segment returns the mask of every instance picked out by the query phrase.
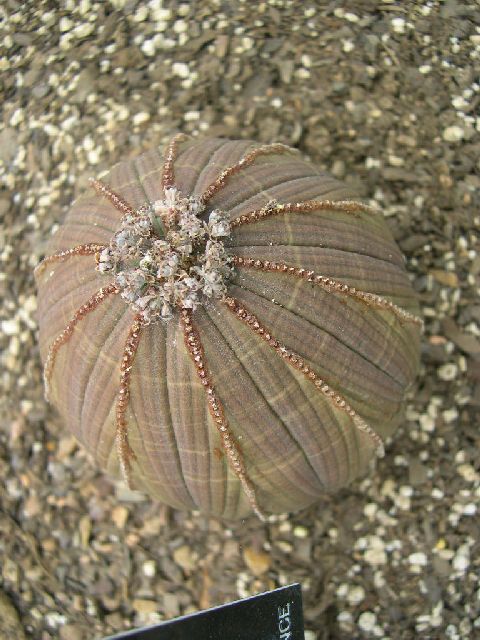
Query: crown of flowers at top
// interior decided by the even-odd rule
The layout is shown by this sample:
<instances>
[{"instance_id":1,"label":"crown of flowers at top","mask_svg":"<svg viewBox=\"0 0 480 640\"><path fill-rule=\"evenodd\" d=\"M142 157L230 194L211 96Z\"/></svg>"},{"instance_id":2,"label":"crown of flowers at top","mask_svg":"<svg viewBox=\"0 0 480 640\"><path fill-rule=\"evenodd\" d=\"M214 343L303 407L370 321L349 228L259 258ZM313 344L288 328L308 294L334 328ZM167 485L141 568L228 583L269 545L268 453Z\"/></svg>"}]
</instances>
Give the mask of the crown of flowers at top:
<instances>
[{"instance_id":1,"label":"crown of flowers at top","mask_svg":"<svg viewBox=\"0 0 480 640\"><path fill-rule=\"evenodd\" d=\"M206 207L196 196L185 197L174 187L164 189L164 198L141 208L134 213L124 215L120 228L113 236L109 245L100 252L97 262L97 269L103 273L113 273L115 283L121 295L147 323L160 319L167 320L172 317L175 308L195 310L202 301L202 296L208 298L223 298L227 292L225 282L232 270L231 261L221 239L230 235L230 224L220 210L211 211L207 220L200 218Z\"/></svg>"}]
</instances>

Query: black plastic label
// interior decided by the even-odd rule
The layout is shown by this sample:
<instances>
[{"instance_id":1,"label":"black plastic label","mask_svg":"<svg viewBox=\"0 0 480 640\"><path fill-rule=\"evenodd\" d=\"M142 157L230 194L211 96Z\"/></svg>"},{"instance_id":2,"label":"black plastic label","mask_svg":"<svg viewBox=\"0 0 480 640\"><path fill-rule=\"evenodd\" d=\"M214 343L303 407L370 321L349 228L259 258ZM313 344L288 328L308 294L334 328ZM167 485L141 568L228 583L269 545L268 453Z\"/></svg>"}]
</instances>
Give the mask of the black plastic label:
<instances>
[{"instance_id":1,"label":"black plastic label","mask_svg":"<svg viewBox=\"0 0 480 640\"><path fill-rule=\"evenodd\" d=\"M304 633L301 588L299 584L294 584L247 598L178 618L160 624L115 635L105 640L304 640Z\"/></svg>"}]
</instances>

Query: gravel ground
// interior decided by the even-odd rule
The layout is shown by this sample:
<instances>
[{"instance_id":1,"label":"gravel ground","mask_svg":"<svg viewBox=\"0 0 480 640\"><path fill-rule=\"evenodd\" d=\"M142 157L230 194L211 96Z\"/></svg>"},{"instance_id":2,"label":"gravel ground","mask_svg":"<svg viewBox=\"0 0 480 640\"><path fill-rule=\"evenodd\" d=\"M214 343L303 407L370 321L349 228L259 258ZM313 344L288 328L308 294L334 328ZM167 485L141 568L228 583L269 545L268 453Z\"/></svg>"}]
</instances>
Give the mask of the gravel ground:
<instances>
[{"instance_id":1,"label":"gravel ground","mask_svg":"<svg viewBox=\"0 0 480 640\"><path fill-rule=\"evenodd\" d=\"M478 3L456 0L412 2L360 0L354 2L204 0L188 3L126 0L3 1L0 8L0 55L2 110L0 134L1 299L0 552L0 637L76 640L98 638L134 626L158 621L296 581L303 583L307 640L355 638L480 638L479 529L480 480L479 451L480 366L479 117L480 9ZM371 475L306 511L265 526L254 518L231 526L196 514L175 512L111 484L63 429L59 419L44 401L36 334L36 305L32 271L69 202L86 187L87 180L122 158L166 141L177 130L288 143L381 205L406 258L426 318L422 371L405 420Z\"/></svg>"}]
</instances>

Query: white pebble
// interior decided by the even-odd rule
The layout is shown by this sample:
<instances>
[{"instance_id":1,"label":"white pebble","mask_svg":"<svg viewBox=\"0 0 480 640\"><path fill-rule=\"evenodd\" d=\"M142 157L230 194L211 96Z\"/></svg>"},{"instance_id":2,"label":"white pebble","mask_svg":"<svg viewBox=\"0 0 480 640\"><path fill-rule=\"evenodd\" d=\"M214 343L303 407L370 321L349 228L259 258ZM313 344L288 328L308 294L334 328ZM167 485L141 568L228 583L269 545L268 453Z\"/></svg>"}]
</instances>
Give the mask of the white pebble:
<instances>
[{"instance_id":1,"label":"white pebble","mask_svg":"<svg viewBox=\"0 0 480 640\"><path fill-rule=\"evenodd\" d=\"M392 154L388 156L389 165L397 167L404 166L405 162L404 159L398 156Z\"/></svg>"},{"instance_id":2,"label":"white pebble","mask_svg":"<svg viewBox=\"0 0 480 640\"><path fill-rule=\"evenodd\" d=\"M149 38L145 40L140 47L144 55L151 57L155 55L156 49L155 43L154 39Z\"/></svg>"},{"instance_id":3,"label":"white pebble","mask_svg":"<svg viewBox=\"0 0 480 640\"><path fill-rule=\"evenodd\" d=\"M401 34L405 32L405 20L402 18L393 18L391 22L392 28L394 32L399 33Z\"/></svg>"},{"instance_id":4,"label":"white pebble","mask_svg":"<svg viewBox=\"0 0 480 640\"><path fill-rule=\"evenodd\" d=\"M376 615L370 611L366 611L360 615L358 621L358 625L363 631L368 632L372 631L376 624Z\"/></svg>"},{"instance_id":5,"label":"white pebble","mask_svg":"<svg viewBox=\"0 0 480 640\"><path fill-rule=\"evenodd\" d=\"M350 612L346 611L341 611L337 616L337 621L340 623L350 623L352 620L352 616Z\"/></svg>"},{"instance_id":6,"label":"white pebble","mask_svg":"<svg viewBox=\"0 0 480 640\"><path fill-rule=\"evenodd\" d=\"M469 516L475 515L477 511L477 507L475 503L469 503L463 506L463 514Z\"/></svg>"},{"instance_id":7,"label":"white pebble","mask_svg":"<svg viewBox=\"0 0 480 640\"><path fill-rule=\"evenodd\" d=\"M442 412L442 415L444 422L448 424L455 421L458 417L458 411L454 406L453 408L446 410Z\"/></svg>"},{"instance_id":8,"label":"white pebble","mask_svg":"<svg viewBox=\"0 0 480 640\"><path fill-rule=\"evenodd\" d=\"M12 114L9 121L10 125L14 127L21 123L24 119L24 115L22 110L20 109L16 109Z\"/></svg>"},{"instance_id":9,"label":"white pebble","mask_svg":"<svg viewBox=\"0 0 480 640\"><path fill-rule=\"evenodd\" d=\"M456 97L452 98L451 102L455 109L462 110L468 107L468 103L463 96L454 96Z\"/></svg>"},{"instance_id":10,"label":"white pebble","mask_svg":"<svg viewBox=\"0 0 480 640\"><path fill-rule=\"evenodd\" d=\"M379 159L376 159L371 157L367 157L365 161L365 167L368 169L376 168L380 167L381 163Z\"/></svg>"},{"instance_id":11,"label":"white pebble","mask_svg":"<svg viewBox=\"0 0 480 640\"><path fill-rule=\"evenodd\" d=\"M181 78L187 78L190 74L190 70L188 64L180 62L175 62L172 66L172 70L174 74Z\"/></svg>"},{"instance_id":12,"label":"white pebble","mask_svg":"<svg viewBox=\"0 0 480 640\"><path fill-rule=\"evenodd\" d=\"M480 480L480 476L475 470L473 466L469 464L462 464L457 467L457 471L462 478L468 482L476 482Z\"/></svg>"},{"instance_id":13,"label":"white pebble","mask_svg":"<svg viewBox=\"0 0 480 640\"><path fill-rule=\"evenodd\" d=\"M296 77L300 79L306 79L310 78L310 74L309 70L303 67L302 67L294 71L295 78Z\"/></svg>"},{"instance_id":14,"label":"white pebble","mask_svg":"<svg viewBox=\"0 0 480 640\"><path fill-rule=\"evenodd\" d=\"M399 494L405 497L410 497L414 494L413 487L412 487L408 485L402 485L399 490Z\"/></svg>"},{"instance_id":15,"label":"white pebble","mask_svg":"<svg viewBox=\"0 0 480 640\"><path fill-rule=\"evenodd\" d=\"M365 591L362 586L357 585L350 588L347 595L347 600L349 604L353 605L357 605L363 601L365 597Z\"/></svg>"},{"instance_id":16,"label":"white pebble","mask_svg":"<svg viewBox=\"0 0 480 640\"><path fill-rule=\"evenodd\" d=\"M374 549L369 549L364 553L364 558L367 563L375 566L385 564L387 560L386 554L384 550L380 548L372 548Z\"/></svg>"},{"instance_id":17,"label":"white pebble","mask_svg":"<svg viewBox=\"0 0 480 640\"><path fill-rule=\"evenodd\" d=\"M419 72L423 75L425 75L429 73L432 69L431 65L427 64L423 65L422 64L419 68Z\"/></svg>"},{"instance_id":18,"label":"white pebble","mask_svg":"<svg viewBox=\"0 0 480 640\"><path fill-rule=\"evenodd\" d=\"M290 543L286 541L278 540L275 544L282 552L286 554L290 554L291 553L293 549L293 545Z\"/></svg>"},{"instance_id":19,"label":"white pebble","mask_svg":"<svg viewBox=\"0 0 480 640\"><path fill-rule=\"evenodd\" d=\"M92 137L90 136L86 136L83 141L83 146L86 151L89 151L95 148L95 143Z\"/></svg>"},{"instance_id":20,"label":"white pebble","mask_svg":"<svg viewBox=\"0 0 480 640\"><path fill-rule=\"evenodd\" d=\"M464 572L468 568L470 564L470 560L468 556L464 554L457 554L453 559L452 564L453 568L457 571Z\"/></svg>"},{"instance_id":21,"label":"white pebble","mask_svg":"<svg viewBox=\"0 0 480 640\"><path fill-rule=\"evenodd\" d=\"M440 379L446 381L451 381L455 379L457 375L458 371L457 365L453 363L447 363L437 368L437 374Z\"/></svg>"},{"instance_id":22,"label":"white pebble","mask_svg":"<svg viewBox=\"0 0 480 640\"><path fill-rule=\"evenodd\" d=\"M409 563L413 565L426 566L428 562L428 559L425 553L421 552L417 552L410 554L408 558Z\"/></svg>"},{"instance_id":23,"label":"white pebble","mask_svg":"<svg viewBox=\"0 0 480 640\"><path fill-rule=\"evenodd\" d=\"M281 522L278 528L279 532L282 533L288 533L292 530L292 526L290 522L288 520L284 520L286 521Z\"/></svg>"},{"instance_id":24,"label":"white pebble","mask_svg":"<svg viewBox=\"0 0 480 640\"><path fill-rule=\"evenodd\" d=\"M142 567L144 575L148 577L152 577L155 576L156 572L156 568L155 561L151 560L143 562L143 567Z\"/></svg>"},{"instance_id":25,"label":"white pebble","mask_svg":"<svg viewBox=\"0 0 480 640\"><path fill-rule=\"evenodd\" d=\"M248 36L242 38L241 43L244 51L246 51L252 49L255 41L252 37Z\"/></svg>"},{"instance_id":26,"label":"white pebble","mask_svg":"<svg viewBox=\"0 0 480 640\"><path fill-rule=\"evenodd\" d=\"M309 68L312 66L312 59L310 55L304 54L301 58L301 62L304 67Z\"/></svg>"},{"instance_id":27,"label":"white pebble","mask_svg":"<svg viewBox=\"0 0 480 640\"><path fill-rule=\"evenodd\" d=\"M149 13L148 7L144 6L140 6L135 12L133 15L133 21L136 22L142 22L146 20L148 16L148 11Z\"/></svg>"},{"instance_id":28,"label":"white pebble","mask_svg":"<svg viewBox=\"0 0 480 640\"><path fill-rule=\"evenodd\" d=\"M128 118L130 114L129 110L126 106L122 105L121 104L116 112L116 119L120 121L124 121Z\"/></svg>"},{"instance_id":29,"label":"white pebble","mask_svg":"<svg viewBox=\"0 0 480 640\"><path fill-rule=\"evenodd\" d=\"M410 497L406 495L398 494L398 495L394 497L394 501L397 508L404 511L409 511L411 507L411 502Z\"/></svg>"},{"instance_id":30,"label":"white pebble","mask_svg":"<svg viewBox=\"0 0 480 640\"><path fill-rule=\"evenodd\" d=\"M192 110L193 111L187 111L184 115L184 120L187 122L194 121L198 120L200 116L200 112Z\"/></svg>"},{"instance_id":31,"label":"white pebble","mask_svg":"<svg viewBox=\"0 0 480 640\"><path fill-rule=\"evenodd\" d=\"M17 319L10 319L8 320L3 320L1 323L1 328L3 333L10 336L17 335L20 331L20 327L19 323Z\"/></svg>"},{"instance_id":32,"label":"white pebble","mask_svg":"<svg viewBox=\"0 0 480 640\"><path fill-rule=\"evenodd\" d=\"M443 132L443 139L448 142L458 142L464 138L464 131L462 127L454 125L446 128Z\"/></svg>"},{"instance_id":33,"label":"white pebble","mask_svg":"<svg viewBox=\"0 0 480 640\"><path fill-rule=\"evenodd\" d=\"M69 31L73 27L73 23L70 19L66 17L62 17L59 22L59 29L61 32L65 32Z\"/></svg>"},{"instance_id":34,"label":"white pebble","mask_svg":"<svg viewBox=\"0 0 480 640\"><path fill-rule=\"evenodd\" d=\"M150 119L150 114L147 112L140 112L136 114L135 114L132 119L133 124L138 126L146 122Z\"/></svg>"},{"instance_id":35,"label":"white pebble","mask_svg":"<svg viewBox=\"0 0 480 640\"><path fill-rule=\"evenodd\" d=\"M45 620L48 626L53 627L51 628L56 628L65 624L67 620L66 616L63 615L55 611L47 612L45 616Z\"/></svg>"},{"instance_id":36,"label":"white pebble","mask_svg":"<svg viewBox=\"0 0 480 640\"><path fill-rule=\"evenodd\" d=\"M76 38L82 39L87 37L93 33L95 29L95 25L92 23L82 23L74 29L73 33Z\"/></svg>"},{"instance_id":37,"label":"white pebble","mask_svg":"<svg viewBox=\"0 0 480 640\"><path fill-rule=\"evenodd\" d=\"M359 17L355 14L350 12L346 12L344 15L344 18L348 21L352 23L356 23L359 21Z\"/></svg>"},{"instance_id":38,"label":"white pebble","mask_svg":"<svg viewBox=\"0 0 480 640\"><path fill-rule=\"evenodd\" d=\"M344 598L347 596L349 587L348 588L348 584L344 583L343 583L341 584L340 584L336 591L336 594L338 598Z\"/></svg>"},{"instance_id":39,"label":"white pebble","mask_svg":"<svg viewBox=\"0 0 480 640\"><path fill-rule=\"evenodd\" d=\"M429 432L433 432L435 428L435 423L434 419L430 416L426 414L420 416L419 421L420 426L423 431Z\"/></svg>"},{"instance_id":40,"label":"white pebble","mask_svg":"<svg viewBox=\"0 0 480 640\"><path fill-rule=\"evenodd\" d=\"M293 535L297 538L306 539L309 535L309 531L306 527L298 525L294 527L293 531Z\"/></svg>"},{"instance_id":41,"label":"white pebble","mask_svg":"<svg viewBox=\"0 0 480 640\"><path fill-rule=\"evenodd\" d=\"M373 520L378 510L378 505L375 503L369 503L367 504L366 504L363 510L364 515L370 520Z\"/></svg>"},{"instance_id":42,"label":"white pebble","mask_svg":"<svg viewBox=\"0 0 480 640\"><path fill-rule=\"evenodd\" d=\"M100 155L97 149L93 149L89 151L88 150L87 157L89 164L94 165L98 164L98 163L100 159Z\"/></svg>"},{"instance_id":43,"label":"white pebble","mask_svg":"<svg viewBox=\"0 0 480 640\"><path fill-rule=\"evenodd\" d=\"M343 46L342 48L345 53L348 53L352 51L355 47L354 43L350 40L347 40L343 41Z\"/></svg>"},{"instance_id":44,"label":"white pebble","mask_svg":"<svg viewBox=\"0 0 480 640\"><path fill-rule=\"evenodd\" d=\"M153 18L158 21L168 22L172 16L172 10L167 8L163 8L163 0L150 0L149 4L152 15Z\"/></svg>"}]
</instances>

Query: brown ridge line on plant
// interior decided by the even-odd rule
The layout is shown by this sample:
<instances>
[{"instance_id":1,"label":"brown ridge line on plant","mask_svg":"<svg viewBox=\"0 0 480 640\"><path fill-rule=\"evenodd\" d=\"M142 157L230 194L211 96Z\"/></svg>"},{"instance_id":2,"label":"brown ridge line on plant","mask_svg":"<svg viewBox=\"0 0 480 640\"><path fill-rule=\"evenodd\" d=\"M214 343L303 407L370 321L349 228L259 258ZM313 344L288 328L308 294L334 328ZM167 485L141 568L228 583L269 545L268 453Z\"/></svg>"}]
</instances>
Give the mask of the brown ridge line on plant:
<instances>
[{"instance_id":1,"label":"brown ridge line on plant","mask_svg":"<svg viewBox=\"0 0 480 640\"><path fill-rule=\"evenodd\" d=\"M265 515L260 508L258 504L254 487L252 482L248 476L242 454L236 445L221 403L212 384L210 374L206 365L204 351L199 334L192 321L192 314L190 310L184 309L180 313L180 317L184 334L185 345L195 367L198 376L204 388L207 398L209 412L219 432L222 442L222 446L225 451L230 466L239 480L253 510L262 521L266 519Z\"/></svg>"},{"instance_id":2,"label":"brown ridge line on plant","mask_svg":"<svg viewBox=\"0 0 480 640\"><path fill-rule=\"evenodd\" d=\"M133 207L118 194L115 192L107 185L100 180L94 178L90 178L90 183L98 195L106 198L112 203L114 207L121 211L124 216L128 215L137 216L137 211Z\"/></svg>"},{"instance_id":3,"label":"brown ridge line on plant","mask_svg":"<svg viewBox=\"0 0 480 640\"><path fill-rule=\"evenodd\" d=\"M326 291L330 293L336 293L354 298L374 308L387 310L394 314L400 321L409 322L417 325L423 328L423 320L411 313L405 310L387 299L375 294L356 289L338 280L322 275L316 274L315 271L297 267L281 262L244 257L233 255L232 262L235 266L255 269L261 271L282 273L300 278L319 286Z\"/></svg>"},{"instance_id":4,"label":"brown ridge line on plant","mask_svg":"<svg viewBox=\"0 0 480 640\"><path fill-rule=\"evenodd\" d=\"M177 156L178 150L178 144L186 140L188 136L182 133L177 133L172 139L167 146L165 154L162 177L162 188L163 190L175 187L174 180L174 162Z\"/></svg>"},{"instance_id":5,"label":"brown ridge line on plant","mask_svg":"<svg viewBox=\"0 0 480 640\"><path fill-rule=\"evenodd\" d=\"M86 244L78 245L70 249L62 250L60 251L45 257L37 266L34 271L35 277L38 277L43 271L48 264L59 261L63 261L67 258L73 256L80 256L95 255L104 249L106 245L102 245L94 243L88 243Z\"/></svg>"},{"instance_id":6,"label":"brown ridge line on plant","mask_svg":"<svg viewBox=\"0 0 480 640\"><path fill-rule=\"evenodd\" d=\"M279 203L275 200L271 200L261 208L239 215L230 222L232 229L241 226L259 221L274 215L293 213L306 213L315 211L328 210L350 213L356 215L362 212L372 214L378 213L378 209L369 205L359 202L348 200L309 200L293 203Z\"/></svg>"},{"instance_id":7,"label":"brown ridge line on plant","mask_svg":"<svg viewBox=\"0 0 480 640\"><path fill-rule=\"evenodd\" d=\"M238 173L243 169L253 164L258 157L277 153L280 154L290 152L294 152L295 150L281 143L275 143L273 144L260 146L245 155L235 164L223 170L218 177L203 193L200 197L202 203L207 204L224 186L229 177Z\"/></svg>"},{"instance_id":8,"label":"brown ridge line on plant","mask_svg":"<svg viewBox=\"0 0 480 640\"><path fill-rule=\"evenodd\" d=\"M144 326L140 315L136 315L129 330L120 367L120 382L117 396L116 411L116 426L115 441L118 458L123 477L128 487L132 489L131 480L131 460L137 458L129 443L128 436L128 425L126 417L126 412L129 402L131 373L136 353L140 342L142 330Z\"/></svg>"},{"instance_id":9,"label":"brown ridge line on plant","mask_svg":"<svg viewBox=\"0 0 480 640\"><path fill-rule=\"evenodd\" d=\"M305 362L302 357L279 342L265 326L260 323L256 316L235 298L227 296L224 301L226 307L240 320L259 336L282 358L291 366L299 371L331 402L333 406L347 413L351 418L355 426L358 430L367 434L372 439L378 456L384 456L384 445L382 439L347 402L344 397L339 394L309 367Z\"/></svg>"},{"instance_id":10,"label":"brown ridge line on plant","mask_svg":"<svg viewBox=\"0 0 480 640\"><path fill-rule=\"evenodd\" d=\"M50 346L46 359L44 369L45 397L49 401L51 391L50 387L50 383L57 354L60 347L66 343L71 337L79 321L96 308L111 294L118 294L119 290L115 284L112 283L101 288L89 299L84 304L79 307L64 329L57 337Z\"/></svg>"},{"instance_id":11,"label":"brown ridge line on plant","mask_svg":"<svg viewBox=\"0 0 480 640\"><path fill-rule=\"evenodd\" d=\"M163 166L161 186L165 197L169 191L176 192L177 190L175 186L174 164L178 151L178 144L187 139L186 134L178 133L171 140L168 144L165 151L164 156L165 157ZM165 233L167 233L175 222L175 210L169 210L168 212L160 216L161 219L164 226Z\"/></svg>"}]
</instances>

